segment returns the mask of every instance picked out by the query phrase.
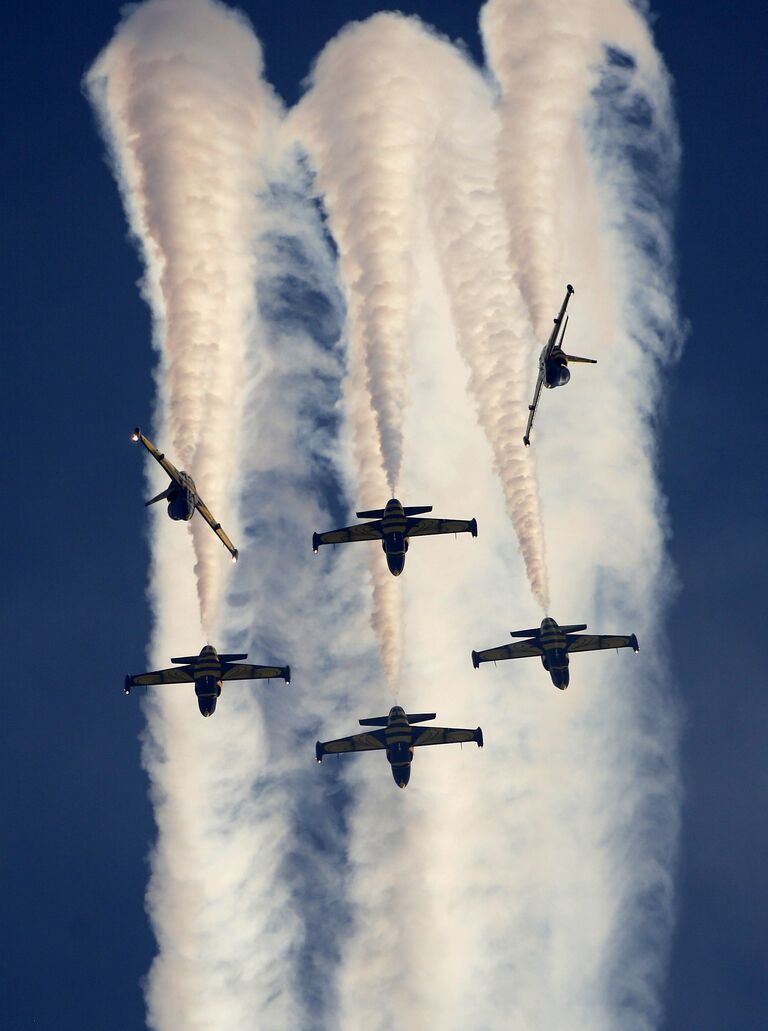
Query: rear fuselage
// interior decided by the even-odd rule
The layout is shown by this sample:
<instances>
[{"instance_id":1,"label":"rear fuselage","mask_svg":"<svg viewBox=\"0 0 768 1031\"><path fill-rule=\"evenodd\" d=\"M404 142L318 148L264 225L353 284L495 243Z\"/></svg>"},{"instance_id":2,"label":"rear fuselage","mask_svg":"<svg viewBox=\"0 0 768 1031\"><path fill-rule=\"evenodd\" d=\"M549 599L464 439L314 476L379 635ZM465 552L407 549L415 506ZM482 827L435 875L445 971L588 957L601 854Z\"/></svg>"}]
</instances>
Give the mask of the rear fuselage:
<instances>
[{"instance_id":1,"label":"rear fuselage","mask_svg":"<svg viewBox=\"0 0 768 1031\"><path fill-rule=\"evenodd\" d=\"M197 697L199 710L204 717L212 715L216 708L217 700L221 693L222 686L221 675L221 663L216 649L207 644L202 650L195 666L194 674L195 692Z\"/></svg>"},{"instance_id":2,"label":"rear fuselage","mask_svg":"<svg viewBox=\"0 0 768 1031\"><path fill-rule=\"evenodd\" d=\"M566 648L566 637L555 620L545 616L541 623L538 642L543 649L542 662L544 667L550 674L554 686L561 690L565 690L569 683L569 659Z\"/></svg>"},{"instance_id":3,"label":"rear fuselage","mask_svg":"<svg viewBox=\"0 0 768 1031\"><path fill-rule=\"evenodd\" d=\"M382 545L390 572L395 576L400 575L403 570L405 562L405 555L408 549L408 542L405 536L407 521L402 505L398 499L392 499L387 502L381 522L381 529L384 536Z\"/></svg>"},{"instance_id":4,"label":"rear fuselage","mask_svg":"<svg viewBox=\"0 0 768 1031\"><path fill-rule=\"evenodd\" d=\"M389 712L387 725L385 729L386 749L386 756L391 766L393 776L395 781L400 788L404 788L409 782L413 753L411 728L404 710L398 706L394 706Z\"/></svg>"},{"instance_id":5,"label":"rear fuselage","mask_svg":"<svg viewBox=\"0 0 768 1031\"><path fill-rule=\"evenodd\" d=\"M182 471L180 475L182 482L181 486L173 480L168 490L168 513L171 518L178 521L189 521L194 514L198 498L194 482L189 475Z\"/></svg>"},{"instance_id":6,"label":"rear fuselage","mask_svg":"<svg viewBox=\"0 0 768 1031\"><path fill-rule=\"evenodd\" d=\"M548 356L544 348L540 360L540 367L544 377L544 384L546 388L550 389L567 384L570 379L570 371L567 366L567 359L560 347L554 347Z\"/></svg>"}]
</instances>

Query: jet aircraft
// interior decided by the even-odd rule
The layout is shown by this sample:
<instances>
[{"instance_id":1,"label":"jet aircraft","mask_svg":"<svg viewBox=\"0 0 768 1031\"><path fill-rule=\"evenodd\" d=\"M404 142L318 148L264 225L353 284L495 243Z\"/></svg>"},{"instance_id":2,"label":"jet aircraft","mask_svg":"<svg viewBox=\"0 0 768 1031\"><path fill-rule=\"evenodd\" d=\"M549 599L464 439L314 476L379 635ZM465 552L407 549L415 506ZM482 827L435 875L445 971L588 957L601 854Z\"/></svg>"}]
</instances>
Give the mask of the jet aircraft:
<instances>
[{"instance_id":1,"label":"jet aircraft","mask_svg":"<svg viewBox=\"0 0 768 1031\"><path fill-rule=\"evenodd\" d=\"M586 624L561 626L552 618L544 617L539 628L511 632L511 637L530 638L527 640L481 651L472 651L472 662L476 670L482 662L536 656L540 657L545 670L549 672L554 686L564 691L569 685L569 655L575 652L630 647L637 653L639 649L636 635L624 636L587 635L577 632L588 629Z\"/></svg>"},{"instance_id":2,"label":"jet aircraft","mask_svg":"<svg viewBox=\"0 0 768 1031\"><path fill-rule=\"evenodd\" d=\"M530 444L530 435L542 387L550 389L564 385L570 381L569 362L597 364L596 360L566 354L562 348L568 321L566 310L570 297L574 291L572 285L568 283L566 295L558 315L554 320L554 327L547 343L541 352L539 359L539 371L532 403L529 407L529 415L523 442L527 448Z\"/></svg>"},{"instance_id":3,"label":"jet aircraft","mask_svg":"<svg viewBox=\"0 0 768 1031\"><path fill-rule=\"evenodd\" d=\"M416 746L475 741L479 747L483 747L483 735L480 727L474 730L446 728L433 726L417 728L410 725L436 718L436 714L406 714L401 706L393 706L387 716L363 719L359 720L360 725L385 728L330 741L316 743L316 759L319 764L325 754L384 749L395 781L401 789L409 783L413 750Z\"/></svg>"},{"instance_id":4,"label":"jet aircraft","mask_svg":"<svg viewBox=\"0 0 768 1031\"><path fill-rule=\"evenodd\" d=\"M200 712L205 717L211 716L216 708L217 700L221 693L223 681L279 678L290 684L290 667L267 666L244 664L240 661L247 658L247 654L218 654L213 646L205 645L198 656L185 656L170 659L177 667L136 675L125 676L124 693L128 696L133 686L147 686L163 684L194 682Z\"/></svg>"},{"instance_id":5,"label":"jet aircraft","mask_svg":"<svg viewBox=\"0 0 768 1031\"><path fill-rule=\"evenodd\" d=\"M200 497L191 476L186 472L177 470L174 466L137 427L130 437L135 442L140 442L171 478L171 482L167 489L145 503L146 507L162 500L168 500L168 514L171 519L189 521L197 510L214 531L232 556L232 561L236 563L239 553L225 532Z\"/></svg>"},{"instance_id":6,"label":"jet aircraft","mask_svg":"<svg viewBox=\"0 0 768 1031\"><path fill-rule=\"evenodd\" d=\"M381 540L390 572L396 577L403 571L410 538L415 536L465 532L469 532L477 538L477 523L475 519L467 520L427 519L417 517L432 511L432 506L404 507L397 498L389 499L384 510L361 511L356 513L358 518L372 521L319 534L313 534L313 551L317 553L319 546L329 544L333 545L355 541Z\"/></svg>"}]
</instances>

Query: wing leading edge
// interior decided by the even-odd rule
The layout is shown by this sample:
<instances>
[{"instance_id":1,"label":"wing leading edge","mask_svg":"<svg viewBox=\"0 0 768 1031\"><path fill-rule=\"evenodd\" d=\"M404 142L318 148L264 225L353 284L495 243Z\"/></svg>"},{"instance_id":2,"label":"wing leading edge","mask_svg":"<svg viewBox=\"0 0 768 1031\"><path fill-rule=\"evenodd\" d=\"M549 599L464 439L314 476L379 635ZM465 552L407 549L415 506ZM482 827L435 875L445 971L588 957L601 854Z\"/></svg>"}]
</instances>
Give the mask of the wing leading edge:
<instances>
[{"instance_id":1,"label":"wing leading edge","mask_svg":"<svg viewBox=\"0 0 768 1031\"><path fill-rule=\"evenodd\" d=\"M239 554L238 550L234 546L226 533L222 528L220 523L216 521L208 508L198 496L196 507L199 513L212 529L231 555L233 563L237 561Z\"/></svg>"},{"instance_id":2,"label":"wing leading edge","mask_svg":"<svg viewBox=\"0 0 768 1031\"><path fill-rule=\"evenodd\" d=\"M316 761L321 762L324 754L333 754L357 751L377 750L386 748L386 739L384 730L363 733L329 741L316 743Z\"/></svg>"},{"instance_id":3,"label":"wing leading edge","mask_svg":"<svg viewBox=\"0 0 768 1031\"><path fill-rule=\"evenodd\" d=\"M382 540L383 536L380 520L361 524L313 535L313 549L316 553L320 545L337 544L359 541Z\"/></svg>"},{"instance_id":4,"label":"wing leading edge","mask_svg":"<svg viewBox=\"0 0 768 1031\"><path fill-rule=\"evenodd\" d=\"M470 532L473 537L477 537L477 524L476 519L466 520L407 518L405 536L410 537L424 535L433 535L466 532Z\"/></svg>"},{"instance_id":5,"label":"wing leading edge","mask_svg":"<svg viewBox=\"0 0 768 1031\"><path fill-rule=\"evenodd\" d=\"M494 648L472 652L473 667L478 668L481 662L485 662L528 657L539 656L543 654L543 649L535 640L514 643Z\"/></svg>"},{"instance_id":6,"label":"wing leading edge","mask_svg":"<svg viewBox=\"0 0 768 1031\"><path fill-rule=\"evenodd\" d=\"M597 650L614 649L631 647L635 652L639 652L639 646L635 635L624 636L569 634L566 638L566 648L569 653Z\"/></svg>"},{"instance_id":7,"label":"wing leading edge","mask_svg":"<svg viewBox=\"0 0 768 1031\"><path fill-rule=\"evenodd\" d=\"M412 735L412 747L420 746L468 742L476 742L479 747L483 747L483 735L480 727L473 730L461 728L446 728L434 726L413 728Z\"/></svg>"}]
</instances>

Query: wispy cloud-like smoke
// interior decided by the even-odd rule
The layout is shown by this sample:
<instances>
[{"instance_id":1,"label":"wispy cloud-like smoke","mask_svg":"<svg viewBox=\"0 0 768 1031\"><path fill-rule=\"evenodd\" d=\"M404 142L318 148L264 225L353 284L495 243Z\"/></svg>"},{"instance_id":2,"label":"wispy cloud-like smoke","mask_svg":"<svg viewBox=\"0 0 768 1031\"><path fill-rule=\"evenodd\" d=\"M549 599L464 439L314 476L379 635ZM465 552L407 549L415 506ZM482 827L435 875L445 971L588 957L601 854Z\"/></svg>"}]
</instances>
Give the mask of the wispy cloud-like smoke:
<instances>
[{"instance_id":1,"label":"wispy cloud-like smoke","mask_svg":"<svg viewBox=\"0 0 768 1031\"><path fill-rule=\"evenodd\" d=\"M669 210L678 154L667 79L641 16L622 0L577 0L574 47L557 3L490 0L481 22L499 98L463 55L412 19L381 15L344 33L321 54L310 89L290 126L309 152L349 307L347 367L339 336L343 315L328 252L291 155L265 166L281 114L260 77L261 55L247 25L217 4L153 1L130 16L88 80L107 126L131 222L148 261L146 289L158 323L160 425L216 512L209 474L226 504L241 495L243 550L226 605L218 582L206 587L208 619L222 629L220 645L293 666L294 686L229 685L213 721L201 721L187 691L153 694L145 749L159 829L148 902L160 949L148 981L149 1024L161 1031L263 1027L342 1028L424 1027L647 1029L654 1027L671 918L671 877L677 830L676 728L663 659L663 616L667 593L663 500L656 480L653 426L664 365L679 348ZM359 546L338 549L332 561L311 560L311 529L340 524L353 490L364 507L379 506L398 483L404 502L469 503L482 531L478 542L435 537L410 549L405 577L393 580L376 548L373 614L391 691L383 690L368 621L372 602ZM559 695L533 659L472 671L468 653L538 619L508 528L511 515L521 541L546 529L554 616L604 632L637 632L643 652L575 656L570 691ZM437 711L441 725L484 726L486 749L418 749L411 785L397 793L380 753L313 767L311 741L354 732L357 717L384 713L393 688L408 710ZM158 518L152 577L156 662L197 649L202 635L190 534ZM569 339L601 362L546 399L534 446L541 476L541 513L520 424L542 336L568 278L578 286ZM210 447L235 449L210 468L197 465L209 424L197 403L220 351L204 349L215 334L240 385L236 406L214 424ZM201 148L228 146L225 182L210 168L198 195L187 183L193 167L156 164L178 113L190 147L198 124L211 124ZM217 283L222 275L242 304L224 320L234 336L197 332L201 297L186 282ZM194 257L209 223L247 235L226 240L219 269ZM522 546L530 578L544 605L546 583ZM180 210L211 208L192 234ZM154 134L143 151L140 115ZM219 87L198 89L212 67ZM161 70L185 74L174 90ZM548 86L568 94L547 104Z\"/></svg>"},{"instance_id":2,"label":"wispy cloud-like smoke","mask_svg":"<svg viewBox=\"0 0 768 1031\"><path fill-rule=\"evenodd\" d=\"M239 454L233 446L242 413L245 339L255 311L253 241L259 218L257 194L265 186L261 158L277 125L277 103L260 76L261 57L258 45L238 13L207 0L155 0L133 11L87 75L87 88L110 146L131 229L145 259L144 292L153 312L155 344L161 354L157 382L167 409L167 439L159 442L174 463L192 474L206 503L237 544L237 522L234 491ZM208 635L214 631L227 563L221 544L197 515L192 521L202 622Z\"/></svg>"}]
</instances>

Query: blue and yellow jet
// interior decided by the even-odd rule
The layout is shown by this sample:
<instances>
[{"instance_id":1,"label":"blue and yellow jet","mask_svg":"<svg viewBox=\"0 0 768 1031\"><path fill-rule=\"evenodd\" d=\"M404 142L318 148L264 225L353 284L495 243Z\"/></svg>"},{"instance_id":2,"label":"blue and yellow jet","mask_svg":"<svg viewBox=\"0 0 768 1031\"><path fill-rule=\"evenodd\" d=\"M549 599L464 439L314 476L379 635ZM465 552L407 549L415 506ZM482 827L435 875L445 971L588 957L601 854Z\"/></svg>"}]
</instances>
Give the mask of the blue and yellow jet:
<instances>
[{"instance_id":1,"label":"blue and yellow jet","mask_svg":"<svg viewBox=\"0 0 768 1031\"><path fill-rule=\"evenodd\" d=\"M171 662L178 665L172 668L136 675L126 675L123 691L128 696L132 687L194 682L200 713L206 718L213 714L222 689L222 681L228 681L279 678L290 684L290 667L265 666L241 663L248 654L218 654L213 646L205 645L198 656L187 656L171 658Z\"/></svg>"},{"instance_id":2,"label":"blue and yellow jet","mask_svg":"<svg viewBox=\"0 0 768 1031\"><path fill-rule=\"evenodd\" d=\"M360 725L385 728L326 742L316 742L316 759L319 764L325 754L385 749L395 782L401 789L409 783L414 747L421 746L475 741L479 747L483 747L483 734L479 727L474 730L436 727L412 727L412 724L434 719L437 714L406 714L401 706L393 706L387 716L363 719L359 720Z\"/></svg>"},{"instance_id":3,"label":"blue and yellow jet","mask_svg":"<svg viewBox=\"0 0 768 1031\"><path fill-rule=\"evenodd\" d=\"M135 442L140 442L159 464L171 479L170 486L144 504L148 506L162 500L168 500L168 514L172 520L189 521L197 510L217 535L232 556L232 561L236 562L239 554L226 533L199 496L192 477L186 472L177 470L174 466L137 427L130 437Z\"/></svg>"},{"instance_id":4,"label":"blue and yellow jet","mask_svg":"<svg viewBox=\"0 0 768 1031\"><path fill-rule=\"evenodd\" d=\"M569 685L569 654L576 652L631 647L636 654L640 649L635 634L626 636L588 635L577 633L588 628L586 624L561 626L552 618L544 617L539 628L511 632L512 637L529 638L527 640L481 651L472 651L472 661L475 669L479 668L480 663L508 659L539 656L545 669L549 672L554 686L564 691Z\"/></svg>"},{"instance_id":5,"label":"blue and yellow jet","mask_svg":"<svg viewBox=\"0 0 768 1031\"><path fill-rule=\"evenodd\" d=\"M529 415L523 442L527 448L530 444L530 435L542 387L550 389L567 384L570 379L569 362L597 364L596 360L566 354L562 348L568 321L566 310L570 297L574 292L572 285L567 284L566 295L558 315L554 320L554 327L547 343L540 353L539 362L539 371L532 403L529 407Z\"/></svg>"},{"instance_id":6,"label":"blue and yellow jet","mask_svg":"<svg viewBox=\"0 0 768 1031\"><path fill-rule=\"evenodd\" d=\"M417 536L469 532L477 538L477 523L475 519L467 520L427 519L417 517L432 511L432 506L403 507L398 499L393 498L388 501L385 509L356 512L358 518L372 521L319 534L313 533L313 551L317 553L319 546L329 544L333 545L357 541L381 540L390 572L396 577L403 571L410 538Z\"/></svg>"}]
</instances>

